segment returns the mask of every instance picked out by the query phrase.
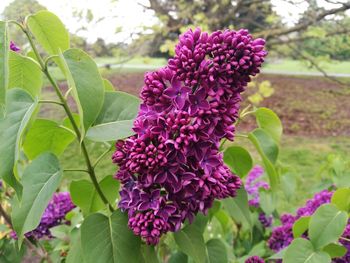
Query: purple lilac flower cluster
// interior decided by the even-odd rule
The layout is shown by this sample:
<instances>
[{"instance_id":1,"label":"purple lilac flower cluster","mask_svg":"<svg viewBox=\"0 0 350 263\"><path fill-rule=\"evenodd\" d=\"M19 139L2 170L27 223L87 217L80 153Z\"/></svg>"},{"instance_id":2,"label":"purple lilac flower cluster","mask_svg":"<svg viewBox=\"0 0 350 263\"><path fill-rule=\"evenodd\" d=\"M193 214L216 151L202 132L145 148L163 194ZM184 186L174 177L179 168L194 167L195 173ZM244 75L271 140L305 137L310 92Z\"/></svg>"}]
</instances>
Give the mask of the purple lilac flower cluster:
<instances>
[{"instance_id":1,"label":"purple lilac flower cluster","mask_svg":"<svg viewBox=\"0 0 350 263\"><path fill-rule=\"evenodd\" d=\"M252 168L252 169L247 176L246 181L245 188L250 198L249 199L249 204L250 206L259 207L260 202L259 195L259 190L262 189L268 190L270 188L269 184L265 181L260 179L264 175L264 170L261 166L257 165Z\"/></svg>"},{"instance_id":2,"label":"purple lilac flower cluster","mask_svg":"<svg viewBox=\"0 0 350 263\"><path fill-rule=\"evenodd\" d=\"M292 242L293 238L292 228L295 221L304 216L311 216L322 204L330 203L333 192L334 191L324 190L315 194L313 198L307 201L305 205L297 210L296 217L290 214L286 214L281 216L281 221L282 225L277 227L273 230L270 239L267 241L269 246L273 251L277 252L288 246ZM334 259L333 258L332 262L337 263L343 263L350 262L350 242L343 240L339 240L347 249L347 253L343 257ZM348 224L342 236L346 238L350 238L350 221ZM304 237L308 237L305 234Z\"/></svg>"},{"instance_id":3,"label":"purple lilac flower cluster","mask_svg":"<svg viewBox=\"0 0 350 263\"><path fill-rule=\"evenodd\" d=\"M165 68L146 74L141 94L142 103L133 129L137 135L116 143L116 150L112 158L119 167L116 177L122 184L119 206L122 210L128 212L129 226L136 235L140 235L148 244L157 244L161 235L169 231L177 231L187 218L191 223L198 212L206 213L216 198L234 197L241 184L241 180L224 165L222 155L219 151L219 141L224 138L232 140L234 136L234 123L237 118L242 92L252 76L256 75L267 53L264 49L265 40L261 39L254 40L247 30L235 31L231 30L219 31L209 34L198 29L188 31L180 36L175 55Z\"/></svg>"},{"instance_id":4,"label":"purple lilac flower cluster","mask_svg":"<svg viewBox=\"0 0 350 263\"><path fill-rule=\"evenodd\" d=\"M252 169L247 176L246 181L245 188L249 196L249 205L258 208L260 204L259 193L259 191L261 188L266 190L270 189L270 188L269 184L265 181L260 179L264 175L264 171L262 167L258 165L255 165ZM264 227L270 227L272 224L273 220L273 216L271 215L266 215L265 213L261 212L258 218L261 223Z\"/></svg>"},{"instance_id":5,"label":"purple lilac flower cluster","mask_svg":"<svg viewBox=\"0 0 350 263\"><path fill-rule=\"evenodd\" d=\"M10 50L14 51L15 52L19 52L20 50L20 48L12 41L10 41Z\"/></svg>"},{"instance_id":6,"label":"purple lilac flower cluster","mask_svg":"<svg viewBox=\"0 0 350 263\"><path fill-rule=\"evenodd\" d=\"M25 234L27 238L34 237L38 239L45 237L52 237L51 235L50 228L62 224L70 224L65 218L66 214L72 210L75 206L71 200L70 194L67 192L61 192L59 193L55 193L52 198L45 210L41 218L39 226L35 229ZM12 231L11 235L13 238L17 238L16 233Z\"/></svg>"},{"instance_id":7,"label":"purple lilac flower cluster","mask_svg":"<svg viewBox=\"0 0 350 263\"><path fill-rule=\"evenodd\" d=\"M246 261L245 259L245 263L265 263L264 259L261 258L257 256L251 256L253 257L249 257Z\"/></svg>"},{"instance_id":8,"label":"purple lilac flower cluster","mask_svg":"<svg viewBox=\"0 0 350 263\"><path fill-rule=\"evenodd\" d=\"M305 205L297 210L296 217L290 214L286 214L281 216L281 221L282 225L277 227L273 230L270 238L268 242L269 247L274 251L277 252L288 246L292 242L293 238L292 228L294 223L298 219L303 216L309 216L313 214L322 204L329 203L334 192L326 190L324 190L315 194L313 198L307 201Z\"/></svg>"}]
</instances>

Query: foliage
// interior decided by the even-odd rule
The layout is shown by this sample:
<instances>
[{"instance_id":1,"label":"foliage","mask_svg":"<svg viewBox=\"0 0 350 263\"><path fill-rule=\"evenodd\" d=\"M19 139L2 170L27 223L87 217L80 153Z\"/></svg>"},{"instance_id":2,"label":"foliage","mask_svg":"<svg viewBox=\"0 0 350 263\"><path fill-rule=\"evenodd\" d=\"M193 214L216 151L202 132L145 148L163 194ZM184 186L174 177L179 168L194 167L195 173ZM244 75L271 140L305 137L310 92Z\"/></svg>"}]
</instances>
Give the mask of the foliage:
<instances>
[{"instance_id":1,"label":"foliage","mask_svg":"<svg viewBox=\"0 0 350 263\"><path fill-rule=\"evenodd\" d=\"M131 128L139 109L139 99L123 92L110 90L114 88L100 76L96 63L84 51L70 48L69 34L58 17L47 11L41 11L26 18L24 23L12 22L28 37L34 57L8 50L8 24L0 22L1 44L1 68L0 101L4 107L3 114L0 118L0 177L2 181L0 214L7 224L1 225L0 262L20 262L25 253L35 252L45 262L211 262L243 262L251 256L283 258L285 262L330 262L331 258L343 257L346 252L343 234L347 224L350 201L348 178L348 163L337 156L330 156L321 171L332 179L328 186L343 187L336 190L330 203L320 205L306 218L298 220L291 229L296 237L284 251L276 255L266 244L273 230L270 225L279 226L281 219L278 213L278 197L293 195L293 180L283 180L289 176L287 167L283 166L279 159L282 125L277 115L270 109L253 106L248 107L239 112L236 121L228 125L239 127L239 122L248 116L254 116L257 128L246 133L236 133L237 138L245 139L250 148L244 144L225 147L226 139L221 140L221 149L224 153L224 161L242 180L250 178L252 184L247 184L239 189L235 197L213 202L205 215L197 213L192 222L185 221L182 229L163 236L156 247L148 245L129 229L127 214L117 208L119 184L110 174L97 174L99 163L111 150L116 140L127 138L134 134ZM65 214L65 220L71 222L50 228L51 236L43 239L29 238L25 234L37 228L55 192L69 189L73 203L78 207ZM75 167L69 166L57 157L66 154L74 140L79 147L79 153L84 159L84 169L78 163ZM37 117L42 109L41 104L47 104L51 107L61 107L67 115L65 119L45 119ZM58 65L69 85L67 90L61 89L48 68L48 62ZM44 75L57 94L56 100L41 100L43 80ZM90 145L96 145L104 150L92 161ZM261 163L264 171L258 176L252 174L253 163ZM265 87L258 90L264 94L272 92ZM43 57L38 51L37 44L46 52ZM258 203L252 204L252 197L259 196ZM310 240L303 238L307 230ZM288 187L289 191L280 190Z\"/></svg>"}]
</instances>

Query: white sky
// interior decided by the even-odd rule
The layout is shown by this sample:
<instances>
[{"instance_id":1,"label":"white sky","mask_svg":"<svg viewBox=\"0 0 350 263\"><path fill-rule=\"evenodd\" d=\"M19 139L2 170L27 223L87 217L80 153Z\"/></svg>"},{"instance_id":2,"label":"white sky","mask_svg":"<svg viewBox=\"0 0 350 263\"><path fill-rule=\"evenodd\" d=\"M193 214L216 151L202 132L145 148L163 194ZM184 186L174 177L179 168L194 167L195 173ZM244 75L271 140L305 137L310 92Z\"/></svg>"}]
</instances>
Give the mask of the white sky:
<instances>
[{"instance_id":1,"label":"white sky","mask_svg":"<svg viewBox=\"0 0 350 263\"><path fill-rule=\"evenodd\" d=\"M37 0L45 7L59 16L70 31L74 32L82 26L72 15L72 10L78 10L82 7L93 10L94 19L105 18L102 22L95 24L91 23L86 31L81 31L80 34L86 37L89 42L93 42L99 37L103 38L106 42L114 42L122 40L128 37L132 32L136 32L142 30L142 26L154 24L156 21L151 12L146 12L138 3L147 4L147 0L117 0L113 2L109 0ZM295 5L287 4L282 0L272 0L278 14L283 17L283 21L291 25L296 22L300 14L307 8L307 4ZM5 7L14 0L0 0L0 15ZM333 8L336 6L327 4L324 0L319 0L320 4L328 8ZM116 27L122 27L123 34L116 34Z\"/></svg>"}]
</instances>

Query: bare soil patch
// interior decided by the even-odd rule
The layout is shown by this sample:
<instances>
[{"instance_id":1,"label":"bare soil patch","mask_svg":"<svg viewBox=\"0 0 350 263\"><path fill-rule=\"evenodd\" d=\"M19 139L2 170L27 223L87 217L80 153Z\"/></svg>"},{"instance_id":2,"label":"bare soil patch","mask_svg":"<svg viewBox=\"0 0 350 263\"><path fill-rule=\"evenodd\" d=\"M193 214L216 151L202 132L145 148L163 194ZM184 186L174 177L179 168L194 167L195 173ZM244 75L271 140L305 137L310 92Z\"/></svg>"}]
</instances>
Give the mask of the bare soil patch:
<instances>
[{"instance_id":1,"label":"bare soil patch","mask_svg":"<svg viewBox=\"0 0 350 263\"><path fill-rule=\"evenodd\" d=\"M320 77L305 77L274 75L260 75L257 79L257 81L269 80L276 92L270 97L264 100L260 105L268 107L277 113L283 122L284 132L291 135L316 136L345 136L350 135L350 92L343 87L341 87L335 83ZM136 95L138 95L143 85L143 73L126 73L122 74L112 75L109 78L118 89ZM242 129L249 128L249 122L243 122ZM253 91L247 90L244 96L249 95Z\"/></svg>"}]
</instances>

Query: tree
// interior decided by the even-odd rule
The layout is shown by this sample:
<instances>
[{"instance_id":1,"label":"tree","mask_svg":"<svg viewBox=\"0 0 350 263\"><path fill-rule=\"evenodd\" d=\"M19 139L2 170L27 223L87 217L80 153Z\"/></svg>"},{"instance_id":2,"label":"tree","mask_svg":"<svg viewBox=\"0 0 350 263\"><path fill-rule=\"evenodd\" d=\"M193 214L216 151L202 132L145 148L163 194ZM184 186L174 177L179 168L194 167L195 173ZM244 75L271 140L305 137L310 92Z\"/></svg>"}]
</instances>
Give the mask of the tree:
<instances>
[{"instance_id":1,"label":"tree","mask_svg":"<svg viewBox=\"0 0 350 263\"><path fill-rule=\"evenodd\" d=\"M328 52L335 46L341 45L343 50L342 54L348 52L346 46L349 40L347 36L350 31L349 26L344 26L347 18L345 11L350 10L350 1L341 1L326 0L329 6L320 5L320 1L314 0L309 1L303 0L283 0L279 2L286 4L286 9L290 5L307 4L307 9L295 25L289 26L282 22L279 16L274 12L273 3L269 0L236 0L232 1L224 0L217 1L213 0L192 0L188 1L182 0L178 1L174 0L162 1L164 0L149 0L148 5L144 5L145 9L153 11L160 22L152 28L154 34L143 36L137 41L142 41L148 45L147 51L152 55L163 55L167 56L172 55L169 51L173 50L173 46L179 34L189 27L200 27L204 30L211 31L224 28L247 28L256 37L262 37L266 39L269 50L276 54L291 55L296 58L310 61L312 66L325 73L319 66L317 60L314 56ZM332 37L331 47L319 52L306 53L298 48L307 40L309 50L313 50L312 41L321 37ZM315 34L315 28L324 27L321 31L325 34ZM336 18L332 24L330 18ZM340 56L337 51L337 59Z\"/></svg>"},{"instance_id":2,"label":"tree","mask_svg":"<svg viewBox=\"0 0 350 263\"><path fill-rule=\"evenodd\" d=\"M45 6L41 5L38 1L34 0L15 0L9 4L4 10L2 15L4 19L9 20L13 20L22 21L26 15L31 14L33 14L40 10L45 10L46 8ZM14 30L11 30L11 39L17 43L17 44L22 45L27 42L26 41L26 40L22 34L18 31L16 27L13 27Z\"/></svg>"},{"instance_id":3,"label":"tree","mask_svg":"<svg viewBox=\"0 0 350 263\"><path fill-rule=\"evenodd\" d=\"M267 27L272 27L272 24L279 20L278 16L273 10L270 0L254 1L201 0L197 1L193 0L189 1L183 0L178 1L174 0L165 1L157 0L150 0L149 5L143 7L154 11L161 24L153 27L154 33L152 36L152 41L146 37L142 39L151 47L150 52L153 56L158 53L161 46L163 53L171 49L171 43L168 41L175 41L180 33L181 33L187 28L193 26L200 26L203 30L214 31L223 28L239 28L244 27L250 30L250 32L258 32ZM170 44L167 49L166 44Z\"/></svg>"}]
</instances>

